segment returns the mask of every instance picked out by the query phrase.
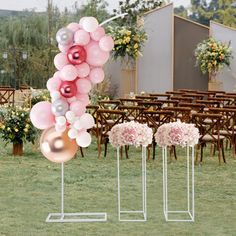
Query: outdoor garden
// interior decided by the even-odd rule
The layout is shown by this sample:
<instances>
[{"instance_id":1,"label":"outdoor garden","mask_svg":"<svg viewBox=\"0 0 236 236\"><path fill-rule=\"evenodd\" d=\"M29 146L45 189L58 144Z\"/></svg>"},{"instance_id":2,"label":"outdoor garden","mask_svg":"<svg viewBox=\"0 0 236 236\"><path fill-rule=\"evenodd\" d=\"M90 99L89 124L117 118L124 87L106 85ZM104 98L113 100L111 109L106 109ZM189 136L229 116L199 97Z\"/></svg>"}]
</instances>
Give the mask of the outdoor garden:
<instances>
[{"instance_id":1,"label":"outdoor garden","mask_svg":"<svg viewBox=\"0 0 236 236\"><path fill-rule=\"evenodd\" d=\"M236 93L219 90L208 90L204 91L185 88L159 92L119 90L113 82L111 73L103 67L110 59L120 64L120 70L126 69L121 78L136 76L134 70L146 44L150 38L145 30L143 16L147 13L170 6L164 1L120 1L118 8L110 12L106 0L87 1L79 6L75 3L72 10L65 9L62 11L49 0L46 12L39 13L28 10L20 13L1 16L0 31L0 43L3 56L0 60L0 212L0 235L36 235L118 235L236 235L236 129ZM222 42L213 37L208 37L197 44L193 53L196 66L201 74L206 74L212 83L224 68L230 69L236 52L230 42ZM176 14L207 25L211 19L235 28L236 22L228 13L235 14L236 8L231 1L212 1L208 3L200 1L191 1L191 9L182 6L174 9ZM222 16L222 5L225 11ZM99 218L104 214L105 218Z\"/></svg>"}]
</instances>

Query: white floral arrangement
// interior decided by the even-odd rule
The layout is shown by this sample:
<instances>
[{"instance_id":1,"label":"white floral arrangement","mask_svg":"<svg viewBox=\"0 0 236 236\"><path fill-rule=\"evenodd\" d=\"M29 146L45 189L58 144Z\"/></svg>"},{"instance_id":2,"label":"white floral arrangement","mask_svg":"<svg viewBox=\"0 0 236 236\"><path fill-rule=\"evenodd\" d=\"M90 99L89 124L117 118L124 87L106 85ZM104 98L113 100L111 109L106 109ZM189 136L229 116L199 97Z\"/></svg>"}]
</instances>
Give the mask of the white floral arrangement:
<instances>
[{"instance_id":1,"label":"white floral arrangement","mask_svg":"<svg viewBox=\"0 0 236 236\"><path fill-rule=\"evenodd\" d=\"M178 145L182 147L190 146L192 147L196 144L198 143L199 137L199 132L198 128L196 128L194 124L189 124L178 121L176 122L172 122L165 124L161 125L157 130L157 131L154 136L155 138L156 143L161 147L171 146L174 145Z\"/></svg>"},{"instance_id":2,"label":"white floral arrangement","mask_svg":"<svg viewBox=\"0 0 236 236\"><path fill-rule=\"evenodd\" d=\"M109 133L109 140L112 146L117 148L123 146L128 145L132 145L136 147L141 146L145 146L145 147L152 143L153 134L152 129L147 126L147 124L143 124L136 122L132 121L126 123L118 124L113 127Z\"/></svg>"}]
</instances>

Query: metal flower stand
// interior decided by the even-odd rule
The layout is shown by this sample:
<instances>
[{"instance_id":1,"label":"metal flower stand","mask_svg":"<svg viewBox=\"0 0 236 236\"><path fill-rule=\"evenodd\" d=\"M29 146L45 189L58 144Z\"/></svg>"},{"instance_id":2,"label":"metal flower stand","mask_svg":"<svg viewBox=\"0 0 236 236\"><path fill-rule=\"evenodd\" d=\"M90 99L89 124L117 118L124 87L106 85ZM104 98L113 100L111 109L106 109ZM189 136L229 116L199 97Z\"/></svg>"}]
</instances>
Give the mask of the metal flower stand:
<instances>
[{"instance_id":1,"label":"metal flower stand","mask_svg":"<svg viewBox=\"0 0 236 236\"><path fill-rule=\"evenodd\" d=\"M117 164L118 184L118 217L119 221L124 221L137 222L146 221L147 219L147 203L146 184L146 147L142 146L142 154L141 163L142 167L141 171L142 181L142 209L140 210L126 210L122 209L121 211L121 201L120 178L120 150L121 149L117 148ZM133 219L129 218L131 217L125 218L125 214L126 216L135 215L138 216L136 217ZM140 215L142 215L142 217L140 220L138 217Z\"/></svg>"},{"instance_id":2,"label":"metal flower stand","mask_svg":"<svg viewBox=\"0 0 236 236\"><path fill-rule=\"evenodd\" d=\"M61 212L59 213L49 213L48 217L46 218L46 222L56 223L73 222L102 222L107 221L107 213L65 213L64 210L64 163L61 163Z\"/></svg>"},{"instance_id":3,"label":"metal flower stand","mask_svg":"<svg viewBox=\"0 0 236 236\"><path fill-rule=\"evenodd\" d=\"M185 203L186 205L186 209L181 210L173 210L169 209L169 205L167 204L170 204L168 197L168 175L167 154L167 147L163 147L162 149L163 165L163 209L166 222L167 221L175 221L190 222L194 222L194 147L190 147L188 146L186 147L187 165L187 170L186 177L187 183L186 190L187 188L186 196L187 202ZM190 148L191 150L191 155L190 152Z\"/></svg>"}]
</instances>

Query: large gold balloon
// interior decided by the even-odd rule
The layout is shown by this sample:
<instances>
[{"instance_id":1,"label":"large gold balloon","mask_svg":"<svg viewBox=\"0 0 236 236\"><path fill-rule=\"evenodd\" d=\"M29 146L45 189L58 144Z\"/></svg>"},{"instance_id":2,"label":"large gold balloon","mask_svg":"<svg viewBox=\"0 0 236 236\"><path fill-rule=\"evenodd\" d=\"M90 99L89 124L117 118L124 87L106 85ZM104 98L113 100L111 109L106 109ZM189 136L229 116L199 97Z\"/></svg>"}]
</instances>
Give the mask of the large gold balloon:
<instances>
[{"instance_id":1,"label":"large gold balloon","mask_svg":"<svg viewBox=\"0 0 236 236\"><path fill-rule=\"evenodd\" d=\"M56 163L62 163L68 161L73 158L76 153L78 149L78 145L77 145L75 140L70 139L68 136L68 128L65 132L61 133L56 131L54 125L53 127L46 129L42 134L40 140L40 148L43 155L49 160Z\"/></svg>"}]
</instances>

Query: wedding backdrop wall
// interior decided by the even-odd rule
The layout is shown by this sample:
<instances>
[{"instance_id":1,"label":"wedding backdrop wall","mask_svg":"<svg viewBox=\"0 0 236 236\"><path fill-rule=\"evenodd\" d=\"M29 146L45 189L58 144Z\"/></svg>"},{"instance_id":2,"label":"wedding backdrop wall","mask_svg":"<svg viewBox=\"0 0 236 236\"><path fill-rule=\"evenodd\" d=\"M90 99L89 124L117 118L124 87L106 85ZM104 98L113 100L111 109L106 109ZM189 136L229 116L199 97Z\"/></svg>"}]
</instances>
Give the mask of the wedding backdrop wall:
<instances>
[{"instance_id":1,"label":"wedding backdrop wall","mask_svg":"<svg viewBox=\"0 0 236 236\"><path fill-rule=\"evenodd\" d=\"M205 39L209 36L209 28L205 26L183 18L175 15L174 18L174 89L179 89L183 88L201 90L207 90L208 86L208 75L203 75L199 69L199 68L195 66L196 62L196 59L194 55L194 51L198 43Z\"/></svg>"},{"instance_id":2,"label":"wedding backdrop wall","mask_svg":"<svg viewBox=\"0 0 236 236\"><path fill-rule=\"evenodd\" d=\"M156 9L145 14L144 19L144 27L146 32L148 36L148 39L143 49L142 55L139 59L137 65L137 84L138 92L144 91L147 92L163 92L173 89L173 4L169 4L161 8Z\"/></svg>"},{"instance_id":3,"label":"wedding backdrop wall","mask_svg":"<svg viewBox=\"0 0 236 236\"><path fill-rule=\"evenodd\" d=\"M216 39L226 43L230 41L231 41L231 45L233 53L233 59L231 59L231 62L230 69L228 68L223 69L217 76L217 80L221 81L223 84L223 90L227 91L228 92L233 92L235 88L236 80L236 29L230 28L224 25L211 21L210 24L210 35L214 37Z\"/></svg>"}]
</instances>

